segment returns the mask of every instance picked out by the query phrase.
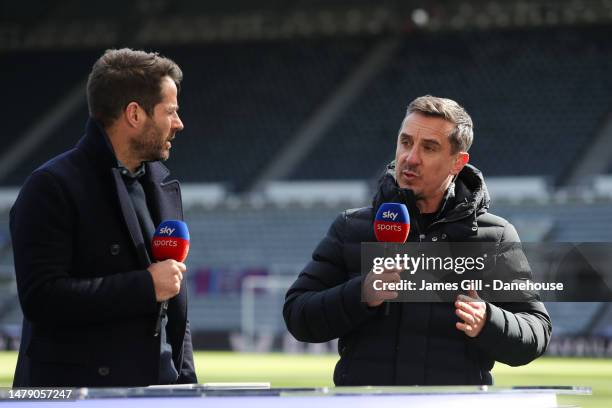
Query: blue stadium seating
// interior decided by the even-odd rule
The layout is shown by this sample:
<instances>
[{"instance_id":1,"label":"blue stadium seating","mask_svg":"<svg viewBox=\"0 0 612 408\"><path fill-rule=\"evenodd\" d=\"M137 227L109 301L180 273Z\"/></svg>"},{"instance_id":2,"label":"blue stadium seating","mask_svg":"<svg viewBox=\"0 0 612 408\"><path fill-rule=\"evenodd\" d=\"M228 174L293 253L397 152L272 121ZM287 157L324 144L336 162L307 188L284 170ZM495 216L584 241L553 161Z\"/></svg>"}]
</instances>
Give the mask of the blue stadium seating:
<instances>
[{"instance_id":1,"label":"blue stadium seating","mask_svg":"<svg viewBox=\"0 0 612 408\"><path fill-rule=\"evenodd\" d=\"M306 119L329 96L337 82L342 80L369 47L371 39L348 39L327 41L320 40L226 44L168 50L168 54L184 68L185 80L180 99L181 111L185 124L185 130L177 139L169 164L174 173L185 181L224 181L231 189L244 189L290 139Z\"/></svg>"},{"instance_id":2,"label":"blue stadium seating","mask_svg":"<svg viewBox=\"0 0 612 408\"><path fill-rule=\"evenodd\" d=\"M55 105L81 82L85 80L100 51L84 50L73 50L69 51L31 51L9 52L2 55L2 72L5 83L3 91L3 103L5 122L0 136L3 146L1 152L7 151ZM21 166L0 182L7 185L21 185L25 177L36 167L56 153L56 149L49 149L47 144L37 147L44 157L42 162L40 158L41 154L29 156ZM74 141L78 134L65 135L61 138ZM83 89L83 104L85 101L85 89ZM53 145L58 142L54 139L49 142ZM69 120L65 126L71 125Z\"/></svg>"},{"instance_id":3,"label":"blue stadium seating","mask_svg":"<svg viewBox=\"0 0 612 408\"><path fill-rule=\"evenodd\" d=\"M428 94L452 98L464 105L475 121L475 141L471 150L471 161L487 175L544 175L554 182L559 182L580 154L611 108L612 79L609 74L612 67L612 45L606 40L611 32L610 27L569 28L498 31L453 32L441 34L413 34L406 37L399 54L374 81L327 133L321 142L298 167L290 179L361 179L374 177L385 162L393 158L397 133L409 102L417 96Z\"/></svg>"},{"instance_id":4,"label":"blue stadium seating","mask_svg":"<svg viewBox=\"0 0 612 408\"><path fill-rule=\"evenodd\" d=\"M372 179L394 155L396 135L408 101L427 93L454 98L465 106L475 120L475 142L470 152L472 162L487 175L544 175L554 182L561 181L610 110L612 45L605 41L611 30L607 27L591 27L427 34L417 33L406 36L400 51L337 121L309 155L297 165L290 179ZM295 134L301 125L333 92L338 83L344 79L373 46L377 38L345 38L329 40L266 41L163 48L162 53L176 60L183 68L185 77L180 98L181 112L186 127L174 146L169 166L181 180L193 182L213 181L226 183L231 189L245 189ZM7 53L10 103L8 107L10 117L21 118L8 123L2 138L8 147L70 89L83 79L101 50ZM57 132L1 183L19 186L28 173L56 153L74 144L80 135L86 118L84 97L81 110L74 113ZM53 82L41 74L40 65L53 71Z\"/></svg>"},{"instance_id":5,"label":"blue stadium seating","mask_svg":"<svg viewBox=\"0 0 612 408\"><path fill-rule=\"evenodd\" d=\"M336 84L346 76L374 41L369 38L353 38L329 41L315 40L220 44L178 47L160 49L161 53L175 60L184 70L184 80L179 101L185 131L179 134L169 165L180 180L195 182L218 181L226 182L229 188L244 189L295 133L298 128L329 95ZM60 51L52 53L28 53L27 57L11 56L11 64L21 67L9 75L11 97L16 103L11 106L10 117L22 118L14 121L15 127L4 134L3 139L10 141L19 136L67 92L87 75L93 63L102 50L83 52ZM61 151L72 146L81 135L87 117L85 97L80 109L73 113L58 130L43 143L16 169L0 182L7 185L20 185L31 171ZM41 64L53 70L53 82L39 72ZM39 111L30 108L32 99ZM25 106L29 108L26 115L22 112ZM28 92L21 88L26 83Z\"/></svg>"}]
</instances>

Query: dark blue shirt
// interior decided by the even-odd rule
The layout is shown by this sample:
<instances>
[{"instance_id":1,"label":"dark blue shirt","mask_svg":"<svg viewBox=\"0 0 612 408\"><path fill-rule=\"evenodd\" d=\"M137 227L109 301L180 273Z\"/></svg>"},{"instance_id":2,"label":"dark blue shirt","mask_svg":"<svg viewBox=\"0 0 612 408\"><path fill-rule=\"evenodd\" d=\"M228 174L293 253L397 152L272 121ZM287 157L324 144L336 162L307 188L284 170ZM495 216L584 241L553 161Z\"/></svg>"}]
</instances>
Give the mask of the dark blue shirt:
<instances>
[{"instance_id":1,"label":"dark blue shirt","mask_svg":"<svg viewBox=\"0 0 612 408\"><path fill-rule=\"evenodd\" d=\"M146 194L140 180L146 173L144 162L133 174L119 162L119 167L136 213L141 229L145 243L148 243L147 250L151 259L152 259L151 243L155 232L155 226L150 213L147 203ZM172 358L172 346L167 342L166 327L168 319L164 310L161 317L160 334L160 355L159 384L169 384L176 383L178 377L178 373L174 365Z\"/></svg>"}]
</instances>

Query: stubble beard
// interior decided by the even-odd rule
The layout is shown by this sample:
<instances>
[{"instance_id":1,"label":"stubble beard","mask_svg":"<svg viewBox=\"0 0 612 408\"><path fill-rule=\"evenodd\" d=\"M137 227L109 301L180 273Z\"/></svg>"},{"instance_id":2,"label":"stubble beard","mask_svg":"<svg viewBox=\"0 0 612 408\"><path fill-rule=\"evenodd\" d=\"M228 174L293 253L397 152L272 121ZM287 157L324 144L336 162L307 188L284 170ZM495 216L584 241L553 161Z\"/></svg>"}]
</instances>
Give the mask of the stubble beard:
<instances>
[{"instance_id":1,"label":"stubble beard","mask_svg":"<svg viewBox=\"0 0 612 408\"><path fill-rule=\"evenodd\" d=\"M138 157L142 162L159 161L166 161L169 157L169 152L166 148L166 143L171 137L162 136L161 132L156 128L154 124L150 123L143 130L142 134L138 137L130 141L130 147L133 157Z\"/></svg>"}]
</instances>

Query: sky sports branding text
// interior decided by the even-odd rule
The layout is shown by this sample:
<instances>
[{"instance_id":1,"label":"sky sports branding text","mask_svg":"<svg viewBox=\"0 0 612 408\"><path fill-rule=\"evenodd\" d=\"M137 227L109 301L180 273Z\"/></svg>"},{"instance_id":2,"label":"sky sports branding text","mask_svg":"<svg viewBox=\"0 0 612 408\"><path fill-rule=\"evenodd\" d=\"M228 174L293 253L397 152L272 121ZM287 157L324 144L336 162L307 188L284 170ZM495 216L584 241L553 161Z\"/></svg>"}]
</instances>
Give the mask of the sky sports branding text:
<instances>
[{"instance_id":1,"label":"sky sports branding text","mask_svg":"<svg viewBox=\"0 0 612 408\"><path fill-rule=\"evenodd\" d=\"M162 235L166 235L170 236L176 229L177 228L163 227L159 229L159 234Z\"/></svg>"},{"instance_id":2,"label":"sky sports branding text","mask_svg":"<svg viewBox=\"0 0 612 408\"><path fill-rule=\"evenodd\" d=\"M153 242L153 246L156 247L178 247L178 241L176 240L158 239L154 239Z\"/></svg>"},{"instance_id":3,"label":"sky sports branding text","mask_svg":"<svg viewBox=\"0 0 612 408\"><path fill-rule=\"evenodd\" d=\"M403 230L403 228L406 228L406 224L377 224L376 227L379 231L394 231L399 232Z\"/></svg>"},{"instance_id":4,"label":"sky sports branding text","mask_svg":"<svg viewBox=\"0 0 612 408\"><path fill-rule=\"evenodd\" d=\"M406 254L397 254L393 257L374 257L372 272L375 274L382 274L385 270L394 269L399 269L408 272L413 276L418 270L429 271L453 271L458 274L462 274L467 271L482 271L485 267L484 263L487 256L486 254L480 257L452 257L430 256L421 255L416 257L410 256Z\"/></svg>"},{"instance_id":5,"label":"sky sports branding text","mask_svg":"<svg viewBox=\"0 0 612 408\"><path fill-rule=\"evenodd\" d=\"M391 210L388 210L384 212L383 211L382 218L387 219L391 219L395 221L399 213L390 211Z\"/></svg>"}]
</instances>

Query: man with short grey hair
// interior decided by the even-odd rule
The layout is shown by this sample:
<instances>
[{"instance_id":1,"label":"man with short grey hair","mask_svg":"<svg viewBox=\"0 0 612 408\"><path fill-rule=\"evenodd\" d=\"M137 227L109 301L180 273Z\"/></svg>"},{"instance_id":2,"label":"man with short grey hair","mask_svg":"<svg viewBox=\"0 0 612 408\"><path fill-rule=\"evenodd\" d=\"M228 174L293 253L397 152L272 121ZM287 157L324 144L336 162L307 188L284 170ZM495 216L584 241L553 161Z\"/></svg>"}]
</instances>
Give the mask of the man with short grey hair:
<instances>
[{"instance_id":1,"label":"man with short grey hair","mask_svg":"<svg viewBox=\"0 0 612 408\"><path fill-rule=\"evenodd\" d=\"M411 101L397 137L395 159L381 178L371 207L343 211L334 222L327 234L316 248L310 261L287 292L283 313L287 327L297 340L308 342L323 342L337 338L340 357L334 372L335 385L449 385L492 384L491 370L496 360L513 366L526 364L543 354L549 342L552 326L546 308L537 300L502 304L482 301L473 289L452 303L388 303L388 310L383 303L399 296L397 291L372 289L373 273L361 276L360 247L361 242L375 242L373 223L378 208L385 202L405 203L410 211L411 227L408 242L478 242L507 243L520 242L517 232L509 222L488 212L490 200L481 171L468 164L473 135L472 119L456 101L427 95ZM400 282L400 271L392 268L375 277L385 282ZM509 268L523 268L511 253L499 258ZM531 271L515 271L527 275Z\"/></svg>"}]
</instances>

